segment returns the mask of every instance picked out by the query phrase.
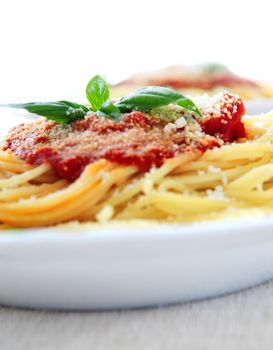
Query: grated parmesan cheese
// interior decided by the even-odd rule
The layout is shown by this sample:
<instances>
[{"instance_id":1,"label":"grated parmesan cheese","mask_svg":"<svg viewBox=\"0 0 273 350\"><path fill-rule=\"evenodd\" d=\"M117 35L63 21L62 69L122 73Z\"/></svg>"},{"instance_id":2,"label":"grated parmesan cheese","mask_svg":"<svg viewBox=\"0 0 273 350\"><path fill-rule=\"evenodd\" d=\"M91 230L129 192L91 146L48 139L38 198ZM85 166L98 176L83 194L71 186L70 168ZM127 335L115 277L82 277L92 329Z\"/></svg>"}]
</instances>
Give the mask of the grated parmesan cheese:
<instances>
[{"instance_id":1,"label":"grated parmesan cheese","mask_svg":"<svg viewBox=\"0 0 273 350\"><path fill-rule=\"evenodd\" d=\"M144 194L148 194L149 193L153 190L153 186L154 184L151 178L146 178L144 181L142 189L144 193Z\"/></svg>"},{"instance_id":2,"label":"grated parmesan cheese","mask_svg":"<svg viewBox=\"0 0 273 350\"><path fill-rule=\"evenodd\" d=\"M109 179L109 173L107 172L103 169L102 169L98 172L100 173L98 173L102 180L104 180L104 181Z\"/></svg>"},{"instance_id":3,"label":"grated parmesan cheese","mask_svg":"<svg viewBox=\"0 0 273 350\"><path fill-rule=\"evenodd\" d=\"M227 185L228 184L228 180L227 176L223 175L221 176L223 177L221 177L223 185Z\"/></svg>"},{"instance_id":4,"label":"grated parmesan cheese","mask_svg":"<svg viewBox=\"0 0 273 350\"><path fill-rule=\"evenodd\" d=\"M214 174L219 173L221 172L221 169L213 166L211 165L209 165L208 168L208 172L211 173L216 173Z\"/></svg>"},{"instance_id":5,"label":"grated parmesan cheese","mask_svg":"<svg viewBox=\"0 0 273 350\"><path fill-rule=\"evenodd\" d=\"M211 190L209 189L206 191L207 195L208 198L213 199L221 200L225 201L229 201L229 198L225 197L225 193L223 191L223 187L221 186L216 186L214 190Z\"/></svg>"},{"instance_id":6,"label":"grated parmesan cheese","mask_svg":"<svg viewBox=\"0 0 273 350\"><path fill-rule=\"evenodd\" d=\"M107 222L112 218L114 214L114 210L113 206L109 205L106 205L96 214L96 218L98 222L103 223Z\"/></svg>"},{"instance_id":7,"label":"grated parmesan cheese","mask_svg":"<svg viewBox=\"0 0 273 350\"><path fill-rule=\"evenodd\" d=\"M207 95L209 94L204 94L199 96L191 97L191 98L195 103L198 107L202 115L210 115L212 114L216 116L220 116L221 114L221 106L219 102L223 95L223 93L219 93L219 94L212 96Z\"/></svg>"},{"instance_id":8,"label":"grated parmesan cheese","mask_svg":"<svg viewBox=\"0 0 273 350\"><path fill-rule=\"evenodd\" d=\"M263 183L259 183L256 187L258 191L263 191Z\"/></svg>"},{"instance_id":9,"label":"grated parmesan cheese","mask_svg":"<svg viewBox=\"0 0 273 350\"><path fill-rule=\"evenodd\" d=\"M233 213L237 211L237 208L230 206L229 205L226 209L227 212L229 213Z\"/></svg>"},{"instance_id":10,"label":"grated parmesan cheese","mask_svg":"<svg viewBox=\"0 0 273 350\"><path fill-rule=\"evenodd\" d=\"M213 96L206 94L199 96L191 96L191 98L195 103L198 107L201 113L203 119L205 119L212 116L216 117L220 117L222 113L225 113L228 118L232 118L232 113L237 112L237 106L233 102L239 98L237 95L232 96L225 91Z\"/></svg>"},{"instance_id":11,"label":"grated parmesan cheese","mask_svg":"<svg viewBox=\"0 0 273 350\"><path fill-rule=\"evenodd\" d=\"M21 203L25 203L30 201L34 201L38 198L37 197L36 195L32 195L28 198L20 198L18 201L18 203L23 204Z\"/></svg>"},{"instance_id":12,"label":"grated parmesan cheese","mask_svg":"<svg viewBox=\"0 0 273 350\"><path fill-rule=\"evenodd\" d=\"M176 125L173 123L167 123L164 128L164 130L163 128L164 132L168 133L172 131L174 129L176 129Z\"/></svg>"},{"instance_id":13,"label":"grated parmesan cheese","mask_svg":"<svg viewBox=\"0 0 273 350\"><path fill-rule=\"evenodd\" d=\"M178 118L175 122L175 124L178 129L183 128L187 125L186 119L183 117Z\"/></svg>"}]
</instances>

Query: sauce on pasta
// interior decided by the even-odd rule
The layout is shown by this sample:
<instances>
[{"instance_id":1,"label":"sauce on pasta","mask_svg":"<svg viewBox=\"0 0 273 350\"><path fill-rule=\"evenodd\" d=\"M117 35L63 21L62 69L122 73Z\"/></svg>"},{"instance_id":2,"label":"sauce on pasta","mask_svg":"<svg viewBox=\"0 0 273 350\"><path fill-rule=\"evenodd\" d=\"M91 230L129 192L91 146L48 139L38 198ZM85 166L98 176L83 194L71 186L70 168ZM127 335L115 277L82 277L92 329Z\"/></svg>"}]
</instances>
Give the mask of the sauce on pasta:
<instances>
[{"instance_id":1,"label":"sauce on pasta","mask_svg":"<svg viewBox=\"0 0 273 350\"><path fill-rule=\"evenodd\" d=\"M123 165L134 165L141 171L147 171L153 166L159 167L167 160L189 151L203 153L207 150L245 137L245 130L241 119L245 112L245 108L241 99L227 93L222 97L217 114L212 111L202 114L201 118L193 115L189 116L182 111L181 116L185 124L173 123L151 115L136 111L124 114L121 120L117 122L95 113L89 113L85 119L76 121L68 125L62 125L42 118L34 122L20 125L12 129L2 145L4 150L10 149L17 158L22 159L31 164L37 165L48 163L55 169L60 177L72 181L78 178L86 166L101 159L105 159Z\"/></svg>"}]
</instances>

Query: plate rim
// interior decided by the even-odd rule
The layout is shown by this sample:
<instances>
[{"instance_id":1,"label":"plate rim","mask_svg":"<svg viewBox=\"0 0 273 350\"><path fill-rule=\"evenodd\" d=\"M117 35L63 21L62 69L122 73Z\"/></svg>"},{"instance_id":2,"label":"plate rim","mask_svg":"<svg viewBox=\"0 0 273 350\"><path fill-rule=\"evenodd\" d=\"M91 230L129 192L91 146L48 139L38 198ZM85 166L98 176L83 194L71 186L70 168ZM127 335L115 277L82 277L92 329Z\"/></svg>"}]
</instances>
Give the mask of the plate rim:
<instances>
[{"instance_id":1,"label":"plate rim","mask_svg":"<svg viewBox=\"0 0 273 350\"><path fill-rule=\"evenodd\" d=\"M273 214L266 217L245 217L238 219L229 219L205 222L195 222L190 224L168 223L154 223L145 222L144 225L133 227L134 223L126 222L121 222L122 227L118 226L119 222L114 222L115 226L101 225L97 224L96 227L89 227L88 223L82 226L73 226L69 227L60 225L51 227L14 229L15 230L0 230L0 248L2 244L12 244L26 242L53 242L82 243L80 242L101 243L123 241L149 241L170 240L215 238L235 236L239 237L247 235L251 236L256 235L262 230L273 235ZM127 232L130 227L130 233ZM98 227L98 232L95 231Z\"/></svg>"}]
</instances>

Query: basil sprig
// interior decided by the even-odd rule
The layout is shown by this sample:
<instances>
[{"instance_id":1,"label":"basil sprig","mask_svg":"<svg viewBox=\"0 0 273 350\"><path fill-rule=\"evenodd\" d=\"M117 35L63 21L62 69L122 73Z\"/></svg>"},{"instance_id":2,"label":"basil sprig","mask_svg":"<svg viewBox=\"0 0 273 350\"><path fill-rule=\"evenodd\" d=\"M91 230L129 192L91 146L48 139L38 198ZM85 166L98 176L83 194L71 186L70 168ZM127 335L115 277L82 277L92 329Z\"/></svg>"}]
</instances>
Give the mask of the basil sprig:
<instances>
[{"instance_id":1,"label":"basil sprig","mask_svg":"<svg viewBox=\"0 0 273 350\"><path fill-rule=\"evenodd\" d=\"M92 111L97 112L97 111L102 112L105 116L118 121L121 117L121 112L112 102L110 98L110 91L108 86L106 82L98 75L97 75L91 79L87 85L86 90L86 95L92 107Z\"/></svg>"},{"instance_id":2,"label":"basil sprig","mask_svg":"<svg viewBox=\"0 0 273 350\"><path fill-rule=\"evenodd\" d=\"M201 115L197 107L191 100L172 89L164 87L152 86L147 86L136 91L121 99L116 105L121 112L129 112L133 110L137 110L145 112L149 112L151 109L168 105L172 103L175 103L186 109L191 111L199 115Z\"/></svg>"},{"instance_id":3,"label":"basil sprig","mask_svg":"<svg viewBox=\"0 0 273 350\"><path fill-rule=\"evenodd\" d=\"M119 120L120 120L122 115L121 112L117 106L112 103L111 99L109 99L101 106L100 111L101 112L107 117L111 117L110 118L118 121Z\"/></svg>"},{"instance_id":4,"label":"basil sprig","mask_svg":"<svg viewBox=\"0 0 273 350\"><path fill-rule=\"evenodd\" d=\"M90 103L90 107L73 102L63 100L54 102L34 102L18 104L14 104L0 105L0 107L8 107L24 109L31 113L37 114L59 123L68 124L78 119L83 119L89 111L97 113L114 120L120 120L123 113L130 112L135 110L139 111L148 112L155 108L169 105L174 103L200 116L198 108L190 99L182 95L178 92L169 88L154 86L148 86L140 89L122 98L115 104L111 101L109 88L107 84L100 76L97 75L88 82L86 89L86 94L87 98Z\"/></svg>"},{"instance_id":5,"label":"basil sprig","mask_svg":"<svg viewBox=\"0 0 273 350\"><path fill-rule=\"evenodd\" d=\"M31 113L34 113L38 115L47 117L47 119L53 120L59 123L69 123L75 120L84 118L89 110L86 106L77 103L66 101L58 101L56 102L32 102L28 103L16 104L0 105L2 107L9 107L13 108L24 109Z\"/></svg>"},{"instance_id":6,"label":"basil sprig","mask_svg":"<svg viewBox=\"0 0 273 350\"><path fill-rule=\"evenodd\" d=\"M97 75L91 79L87 85L86 90L86 96L90 103L93 111L99 111L102 105L109 99L110 95L109 87L108 86L106 82L98 75Z\"/></svg>"}]
</instances>

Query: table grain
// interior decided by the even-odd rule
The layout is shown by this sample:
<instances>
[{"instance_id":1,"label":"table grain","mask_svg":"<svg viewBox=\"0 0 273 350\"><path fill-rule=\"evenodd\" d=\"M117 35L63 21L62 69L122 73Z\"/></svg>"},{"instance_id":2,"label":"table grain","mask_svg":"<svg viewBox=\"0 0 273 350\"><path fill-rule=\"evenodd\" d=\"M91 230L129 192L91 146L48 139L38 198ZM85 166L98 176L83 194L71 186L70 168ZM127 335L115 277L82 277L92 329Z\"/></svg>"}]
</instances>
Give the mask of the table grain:
<instances>
[{"instance_id":1,"label":"table grain","mask_svg":"<svg viewBox=\"0 0 273 350\"><path fill-rule=\"evenodd\" d=\"M192 350L231 350L235 349L242 350L273 350L273 281L252 288L229 295L208 300L164 307L147 309L105 312L63 312L26 310L0 307L0 350L6 350L56 350L84 349L101 350L155 350L181 349Z\"/></svg>"}]
</instances>

